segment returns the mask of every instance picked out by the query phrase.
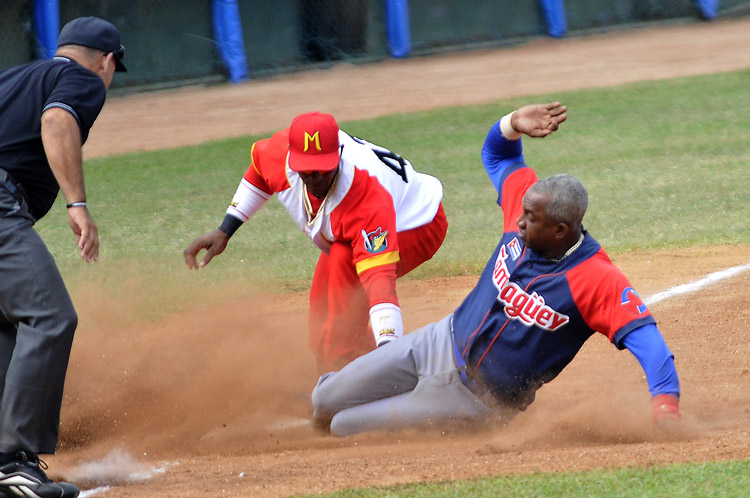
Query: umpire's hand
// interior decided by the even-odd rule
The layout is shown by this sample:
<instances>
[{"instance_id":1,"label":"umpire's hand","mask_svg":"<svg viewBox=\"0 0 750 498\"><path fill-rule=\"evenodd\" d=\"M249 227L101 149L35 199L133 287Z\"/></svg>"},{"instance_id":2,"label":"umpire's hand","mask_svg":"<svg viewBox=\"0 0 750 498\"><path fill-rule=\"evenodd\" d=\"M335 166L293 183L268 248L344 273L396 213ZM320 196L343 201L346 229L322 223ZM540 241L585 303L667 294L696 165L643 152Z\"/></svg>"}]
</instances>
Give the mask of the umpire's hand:
<instances>
[{"instance_id":1,"label":"umpire's hand","mask_svg":"<svg viewBox=\"0 0 750 498\"><path fill-rule=\"evenodd\" d=\"M222 253L225 249L229 239L229 235L219 229L215 230L195 239L184 251L184 258L187 265L190 269L197 269L206 266L211 260L215 256ZM197 262L197 254L204 249L207 251L200 263Z\"/></svg>"},{"instance_id":2,"label":"umpire's hand","mask_svg":"<svg viewBox=\"0 0 750 498\"><path fill-rule=\"evenodd\" d=\"M78 238L78 246L81 251L81 256L86 262L97 261L100 244L98 233L98 229L86 206L82 205L68 208L69 225Z\"/></svg>"}]
</instances>

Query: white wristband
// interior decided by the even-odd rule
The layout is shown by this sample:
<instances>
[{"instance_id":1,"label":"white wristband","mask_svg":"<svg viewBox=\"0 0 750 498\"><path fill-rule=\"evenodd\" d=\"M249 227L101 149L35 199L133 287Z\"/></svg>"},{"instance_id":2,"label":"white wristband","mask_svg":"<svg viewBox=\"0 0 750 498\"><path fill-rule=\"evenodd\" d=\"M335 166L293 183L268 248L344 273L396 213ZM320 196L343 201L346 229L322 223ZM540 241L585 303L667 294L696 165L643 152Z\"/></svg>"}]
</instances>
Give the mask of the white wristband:
<instances>
[{"instance_id":1,"label":"white wristband","mask_svg":"<svg viewBox=\"0 0 750 498\"><path fill-rule=\"evenodd\" d=\"M522 133L517 131L512 127L511 120L512 115L514 111L502 117L500 121L500 129L503 135L510 140L515 140L519 139L522 135Z\"/></svg>"},{"instance_id":2,"label":"white wristband","mask_svg":"<svg viewBox=\"0 0 750 498\"><path fill-rule=\"evenodd\" d=\"M370 321L376 344L380 346L385 343L398 338L403 337L404 331L402 316L400 309L397 305L390 303L381 303L370 308Z\"/></svg>"},{"instance_id":3,"label":"white wristband","mask_svg":"<svg viewBox=\"0 0 750 498\"><path fill-rule=\"evenodd\" d=\"M244 222L256 213L268 200L271 196L253 185L243 178L240 183L230 205L227 209L226 213L235 216Z\"/></svg>"}]
</instances>

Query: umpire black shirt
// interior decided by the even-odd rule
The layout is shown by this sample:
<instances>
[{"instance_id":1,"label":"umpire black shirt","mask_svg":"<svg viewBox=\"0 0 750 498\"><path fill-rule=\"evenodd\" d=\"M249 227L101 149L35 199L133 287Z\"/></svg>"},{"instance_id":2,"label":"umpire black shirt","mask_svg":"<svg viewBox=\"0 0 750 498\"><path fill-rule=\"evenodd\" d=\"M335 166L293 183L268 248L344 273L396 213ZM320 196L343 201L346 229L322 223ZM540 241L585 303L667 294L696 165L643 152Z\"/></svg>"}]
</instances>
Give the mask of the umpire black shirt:
<instances>
[{"instance_id":1,"label":"umpire black shirt","mask_svg":"<svg viewBox=\"0 0 750 498\"><path fill-rule=\"evenodd\" d=\"M15 181L23 186L32 215L38 220L48 212L54 202L59 190L59 186L49 166L41 138L41 114L51 107L60 107L70 112L76 119L80 128L82 145L86 141L90 129L102 109L106 96L106 89L100 76L66 57L55 57L51 59L36 61L0 72L0 167L8 171Z\"/></svg>"}]
</instances>

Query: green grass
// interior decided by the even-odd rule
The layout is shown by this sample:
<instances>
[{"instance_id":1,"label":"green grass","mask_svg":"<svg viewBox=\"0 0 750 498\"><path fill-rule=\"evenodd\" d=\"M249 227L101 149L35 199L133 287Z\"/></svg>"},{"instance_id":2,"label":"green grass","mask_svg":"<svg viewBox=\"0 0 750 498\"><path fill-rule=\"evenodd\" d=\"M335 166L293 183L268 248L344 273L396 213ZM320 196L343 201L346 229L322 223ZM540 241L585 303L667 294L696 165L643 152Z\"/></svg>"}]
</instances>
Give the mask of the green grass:
<instances>
[{"instance_id":1,"label":"green grass","mask_svg":"<svg viewBox=\"0 0 750 498\"><path fill-rule=\"evenodd\" d=\"M580 177L590 192L590 208L585 220L588 229L611 252L716 244L747 244L750 201L750 70L732 73L644 83L503 101L488 105L444 109L341 124L346 130L404 155L421 171L440 177L445 187L445 204L451 225L446 242L432 261L413 272L412 278L478 273L496 244L502 227L496 195L481 165L480 151L487 129L503 114L527 102L561 100L569 106L569 119L557 134L543 140L524 139L525 157L541 176L564 172ZM300 233L277 202L271 202L236 234L225 253L200 272L187 271L181 252L191 240L218 225L248 163L249 146L257 137L246 137L178 149L140 153L86 161L89 206L100 228L102 246L100 263L91 266L81 262L67 223L62 198L38 226L72 288L90 282L112 295L137 292L140 296L134 315L149 316L195 303L197 299L216 299L222 286L239 282L261 290L306 289L319 251ZM742 496L750 489L748 461L511 477L344 492L332 496ZM164 294L172 294L172 302L165 303Z\"/></svg>"},{"instance_id":2,"label":"green grass","mask_svg":"<svg viewBox=\"0 0 750 498\"><path fill-rule=\"evenodd\" d=\"M550 474L538 473L531 475L511 475L450 482L412 484L383 488L354 489L323 495L332 498L388 498L401 497L424 498L509 497L521 498L552 497L633 497L667 498L677 497L738 497L747 496L750 489L750 460L729 462L713 462L698 464L683 464L642 468L609 469L580 472L566 472Z\"/></svg>"}]
</instances>

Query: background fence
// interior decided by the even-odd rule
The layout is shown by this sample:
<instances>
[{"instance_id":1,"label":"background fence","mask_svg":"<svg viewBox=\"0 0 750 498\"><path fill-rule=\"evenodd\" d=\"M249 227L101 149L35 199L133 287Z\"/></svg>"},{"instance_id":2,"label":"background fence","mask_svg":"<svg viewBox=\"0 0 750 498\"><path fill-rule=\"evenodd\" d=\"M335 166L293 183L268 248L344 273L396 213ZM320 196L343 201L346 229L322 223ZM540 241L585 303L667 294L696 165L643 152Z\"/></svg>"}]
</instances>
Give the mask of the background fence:
<instances>
[{"instance_id":1,"label":"background fence","mask_svg":"<svg viewBox=\"0 0 750 498\"><path fill-rule=\"evenodd\" d=\"M750 0L487 0L230 0L52 0L59 8L59 25L77 16L95 15L112 21L121 31L129 72L115 78L114 88L126 89L181 85L198 81L207 82L256 78L329 65L338 61L361 63L393 56L413 56L468 48L473 46L515 43L532 37L557 36L651 22L706 19L702 6L712 7L718 17L750 14ZM43 56L35 7L39 8L39 0L0 0L0 69L27 62ZM564 23L555 35L550 24L549 7L559 7L558 18ZM227 20L236 22L235 31L226 31ZM236 38L228 50L224 42L232 35Z\"/></svg>"}]
</instances>

